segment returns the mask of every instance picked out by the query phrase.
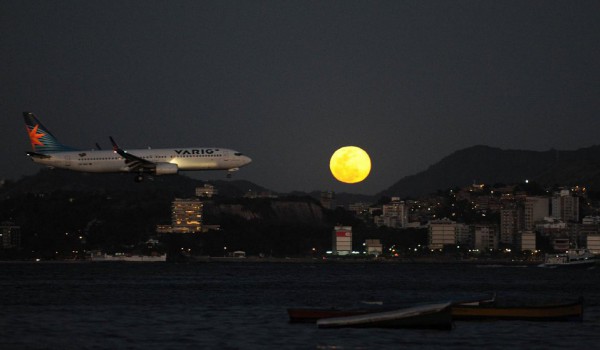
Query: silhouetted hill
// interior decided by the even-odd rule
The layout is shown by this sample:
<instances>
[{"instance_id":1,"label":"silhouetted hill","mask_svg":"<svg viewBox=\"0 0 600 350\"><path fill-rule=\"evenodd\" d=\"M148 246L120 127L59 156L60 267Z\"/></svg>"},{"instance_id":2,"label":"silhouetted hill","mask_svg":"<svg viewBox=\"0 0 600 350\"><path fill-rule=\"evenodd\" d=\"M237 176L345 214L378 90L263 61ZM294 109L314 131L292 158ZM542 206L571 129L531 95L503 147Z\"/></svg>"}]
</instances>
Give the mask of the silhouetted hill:
<instances>
[{"instance_id":1,"label":"silhouetted hill","mask_svg":"<svg viewBox=\"0 0 600 350\"><path fill-rule=\"evenodd\" d=\"M42 169L35 175L27 176L7 185L0 189L0 199L8 196L26 193L45 193L57 191L97 193L130 192L154 192L167 193L173 196L186 197L194 196L196 187L209 183L217 188L220 195L227 197L240 197L249 191L264 192L264 188L245 180L225 180L205 181L193 179L184 175L170 176L157 176L139 183L135 183L131 174L105 174L85 173L56 169Z\"/></svg>"},{"instance_id":2,"label":"silhouetted hill","mask_svg":"<svg viewBox=\"0 0 600 350\"><path fill-rule=\"evenodd\" d=\"M405 177L387 189L377 194L376 197L384 196L418 196L434 192L439 189L446 189L470 184L474 182L487 184L504 183L508 184L521 182L527 179L549 186L556 184L567 185L584 184L593 189L600 188L600 146L593 146L571 151L565 151L551 150L542 152L521 150L507 150L479 145L457 151L446 157L426 170L411 176Z\"/></svg>"}]
</instances>

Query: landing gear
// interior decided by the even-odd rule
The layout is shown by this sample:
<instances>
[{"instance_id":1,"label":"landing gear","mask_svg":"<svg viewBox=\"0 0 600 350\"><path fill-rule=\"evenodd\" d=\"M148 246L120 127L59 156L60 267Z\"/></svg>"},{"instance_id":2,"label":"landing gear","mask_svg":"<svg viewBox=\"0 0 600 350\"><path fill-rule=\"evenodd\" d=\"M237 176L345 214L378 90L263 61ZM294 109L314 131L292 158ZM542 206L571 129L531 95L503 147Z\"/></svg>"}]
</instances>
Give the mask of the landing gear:
<instances>
[{"instance_id":1,"label":"landing gear","mask_svg":"<svg viewBox=\"0 0 600 350\"><path fill-rule=\"evenodd\" d=\"M141 174L140 174L138 175L134 178L134 180L137 184L138 183L142 182L144 180L144 176Z\"/></svg>"},{"instance_id":2,"label":"landing gear","mask_svg":"<svg viewBox=\"0 0 600 350\"><path fill-rule=\"evenodd\" d=\"M230 168L232 169L228 169L228 174L227 172L226 178L229 179L232 177L232 173L239 170L239 168Z\"/></svg>"}]
</instances>

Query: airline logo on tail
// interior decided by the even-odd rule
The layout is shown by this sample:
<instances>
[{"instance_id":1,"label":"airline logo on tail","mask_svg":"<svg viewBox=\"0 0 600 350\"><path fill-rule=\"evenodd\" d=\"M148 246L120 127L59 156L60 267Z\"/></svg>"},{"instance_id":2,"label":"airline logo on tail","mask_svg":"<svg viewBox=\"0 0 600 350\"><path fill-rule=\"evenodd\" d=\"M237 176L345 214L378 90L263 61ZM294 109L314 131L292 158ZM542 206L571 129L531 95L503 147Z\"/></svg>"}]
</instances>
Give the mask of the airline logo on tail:
<instances>
[{"instance_id":1,"label":"airline logo on tail","mask_svg":"<svg viewBox=\"0 0 600 350\"><path fill-rule=\"evenodd\" d=\"M28 126L27 127L30 140L32 146L34 150L36 145L44 146L44 145L39 139L47 134L43 133L38 133L39 124L37 124L30 130Z\"/></svg>"},{"instance_id":2,"label":"airline logo on tail","mask_svg":"<svg viewBox=\"0 0 600 350\"><path fill-rule=\"evenodd\" d=\"M24 112L23 114L27 130L33 150L37 152L50 152L73 151L73 148L63 145L56 139L32 113Z\"/></svg>"}]
</instances>

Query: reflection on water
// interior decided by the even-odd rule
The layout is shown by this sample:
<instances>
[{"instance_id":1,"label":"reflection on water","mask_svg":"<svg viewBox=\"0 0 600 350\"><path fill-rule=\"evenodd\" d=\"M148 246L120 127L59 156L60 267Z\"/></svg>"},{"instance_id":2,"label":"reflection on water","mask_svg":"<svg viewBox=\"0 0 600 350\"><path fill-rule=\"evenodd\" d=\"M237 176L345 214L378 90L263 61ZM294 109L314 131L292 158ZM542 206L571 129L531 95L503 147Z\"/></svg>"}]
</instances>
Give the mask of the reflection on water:
<instances>
[{"instance_id":1,"label":"reflection on water","mask_svg":"<svg viewBox=\"0 0 600 350\"><path fill-rule=\"evenodd\" d=\"M0 263L0 348L138 348L153 349L176 348L305 348L312 349L433 348L445 349L486 348L566 348L574 345L595 348L600 330L600 270L569 271L502 267L481 269L474 265L445 264L333 264L226 263L171 264L167 263ZM296 306L351 306L362 300L382 300L386 305L459 299L496 291L499 299L514 302L562 302L584 296L586 303L583 323L511 322L457 322L453 331L369 329L319 329L313 324L288 324L286 308Z\"/></svg>"}]
</instances>

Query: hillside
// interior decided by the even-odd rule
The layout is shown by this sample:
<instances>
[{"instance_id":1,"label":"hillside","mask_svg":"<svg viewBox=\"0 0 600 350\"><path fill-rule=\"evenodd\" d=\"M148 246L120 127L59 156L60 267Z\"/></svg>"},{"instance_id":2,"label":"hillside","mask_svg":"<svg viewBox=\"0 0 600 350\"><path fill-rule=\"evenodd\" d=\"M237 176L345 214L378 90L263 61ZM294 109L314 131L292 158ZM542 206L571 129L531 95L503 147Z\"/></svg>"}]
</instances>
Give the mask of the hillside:
<instances>
[{"instance_id":1,"label":"hillside","mask_svg":"<svg viewBox=\"0 0 600 350\"><path fill-rule=\"evenodd\" d=\"M403 178L385 190L375 196L418 196L434 192L439 189L445 189L470 184L474 182L491 184L500 183L517 183L527 179L549 186L556 184L567 185L584 184L592 189L600 187L600 146L594 146L571 151L565 151L551 150L542 152L521 150L506 150L485 146L474 146L453 153L422 172Z\"/></svg>"},{"instance_id":2,"label":"hillside","mask_svg":"<svg viewBox=\"0 0 600 350\"><path fill-rule=\"evenodd\" d=\"M100 250L111 252L126 252L148 248L146 243L149 238L156 238L156 225L169 225L172 220L171 203L174 197L193 197L196 186L202 186L205 182L182 176L160 176L151 181L134 183L132 177L125 174L89 174L52 170L42 170L38 174L7 183L0 189L0 222L9 221L20 227L21 250L0 250L0 259L72 259L74 254L81 254L85 251ZM160 244L167 252L179 254L184 246L201 255L221 256L225 245L233 250L241 249L255 255L262 253L289 255L304 254L316 246L325 251L330 242L331 223L341 222L333 213L325 212L318 202L308 197L289 196L277 199L265 198L244 198L247 191L262 192L266 190L247 181L233 180L209 181L219 190L219 195L210 200L204 200L203 223L207 225L219 225L221 229L197 235L174 235L160 236Z\"/></svg>"},{"instance_id":3,"label":"hillside","mask_svg":"<svg viewBox=\"0 0 600 350\"><path fill-rule=\"evenodd\" d=\"M164 193L174 197L190 197L194 195L196 187L209 183L218 188L219 194L228 197L240 197L249 191L262 192L267 190L246 180L229 180L203 181L190 178L184 175L170 176L157 176L140 183L135 183L131 174L105 174L85 173L56 169L41 169L37 174L24 177L0 189L0 199L13 195L28 193L45 193L57 191L95 193L132 192L136 193L145 192Z\"/></svg>"}]
</instances>

